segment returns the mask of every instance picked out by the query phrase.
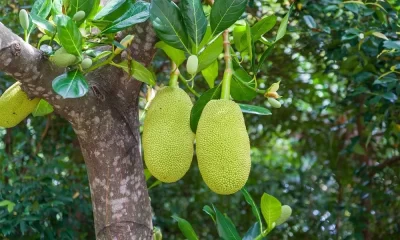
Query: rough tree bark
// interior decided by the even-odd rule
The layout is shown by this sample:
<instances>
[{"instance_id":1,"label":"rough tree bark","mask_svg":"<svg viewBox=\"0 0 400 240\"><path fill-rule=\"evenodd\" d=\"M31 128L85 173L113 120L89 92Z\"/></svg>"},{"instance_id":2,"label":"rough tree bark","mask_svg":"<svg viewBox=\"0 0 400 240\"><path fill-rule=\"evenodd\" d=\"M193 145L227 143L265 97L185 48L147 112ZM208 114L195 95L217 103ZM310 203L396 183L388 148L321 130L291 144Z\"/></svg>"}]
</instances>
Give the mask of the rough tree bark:
<instances>
[{"instance_id":1,"label":"rough tree bark","mask_svg":"<svg viewBox=\"0 0 400 240\"><path fill-rule=\"evenodd\" d=\"M97 239L152 239L152 221L151 208L147 189L143 173L143 166L141 158L138 113L138 100L141 83L132 79L119 69L109 66L104 67L86 75L91 89L84 98L74 99L63 99L52 90L51 82L57 76L66 71L51 64L43 53L28 44L0 23L0 71L4 71L22 83L22 89L31 97L37 97L45 99L53 105L56 113L62 116L70 122L79 140L88 171ZM155 35L149 23L145 23L136 26L133 30L136 38L130 48L134 59L148 66L154 54Z\"/></svg>"}]
</instances>

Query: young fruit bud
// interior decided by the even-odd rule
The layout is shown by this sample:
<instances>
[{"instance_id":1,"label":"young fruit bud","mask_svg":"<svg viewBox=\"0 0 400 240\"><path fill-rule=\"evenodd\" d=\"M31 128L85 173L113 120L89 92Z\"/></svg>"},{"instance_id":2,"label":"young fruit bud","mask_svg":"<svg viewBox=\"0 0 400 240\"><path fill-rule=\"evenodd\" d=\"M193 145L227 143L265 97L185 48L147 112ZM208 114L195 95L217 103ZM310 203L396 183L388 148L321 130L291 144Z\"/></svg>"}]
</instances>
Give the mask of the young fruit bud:
<instances>
[{"instance_id":1,"label":"young fruit bud","mask_svg":"<svg viewBox=\"0 0 400 240\"><path fill-rule=\"evenodd\" d=\"M73 20L78 22L79 21L80 21L85 18L86 15L84 11L79 11L75 13L73 17Z\"/></svg>"},{"instance_id":2,"label":"young fruit bud","mask_svg":"<svg viewBox=\"0 0 400 240\"><path fill-rule=\"evenodd\" d=\"M198 59L196 55L192 55L188 58L186 68L187 68L187 72L192 75L195 75L197 73L198 67Z\"/></svg>"},{"instance_id":3,"label":"young fruit bud","mask_svg":"<svg viewBox=\"0 0 400 240\"><path fill-rule=\"evenodd\" d=\"M275 99L273 98L268 98L268 102L270 103L272 107L276 108L280 108L281 107L281 103Z\"/></svg>"},{"instance_id":4,"label":"young fruit bud","mask_svg":"<svg viewBox=\"0 0 400 240\"><path fill-rule=\"evenodd\" d=\"M56 65L60 67L67 67L74 64L77 60L77 57L74 55L67 53L65 49L63 48L61 48L57 50L54 55L50 57L50 61L54 63Z\"/></svg>"},{"instance_id":5,"label":"young fruit bud","mask_svg":"<svg viewBox=\"0 0 400 240\"><path fill-rule=\"evenodd\" d=\"M27 11L25 9L21 9L23 10L20 10L19 14L19 18L20 24L24 30L27 30L29 27L29 17Z\"/></svg>"},{"instance_id":6,"label":"young fruit bud","mask_svg":"<svg viewBox=\"0 0 400 240\"><path fill-rule=\"evenodd\" d=\"M92 63L92 59L88 58L85 58L81 63L81 65L83 69L87 69L91 67L93 62Z\"/></svg>"},{"instance_id":7,"label":"young fruit bud","mask_svg":"<svg viewBox=\"0 0 400 240\"><path fill-rule=\"evenodd\" d=\"M133 35L128 35L122 39L120 43L123 47L127 48L131 43L133 41L134 37ZM119 54L125 49L123 49L119 47L117 47L114 51L115 54Z\"/></svg>"}]
</instances>

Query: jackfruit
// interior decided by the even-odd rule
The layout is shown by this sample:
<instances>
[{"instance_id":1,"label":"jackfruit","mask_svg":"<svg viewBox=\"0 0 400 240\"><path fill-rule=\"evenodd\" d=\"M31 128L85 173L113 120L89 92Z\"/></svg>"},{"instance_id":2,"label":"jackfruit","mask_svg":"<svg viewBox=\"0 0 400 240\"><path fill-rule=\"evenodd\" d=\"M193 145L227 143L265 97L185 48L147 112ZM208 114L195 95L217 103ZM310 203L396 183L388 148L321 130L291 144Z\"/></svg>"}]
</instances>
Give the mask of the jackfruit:
<instances>
[{"instance_id":1,"label":"jackfruit","mask_svg":"<svg viewBox=\"0 0 400 240\"><path fill-rule=\"evenodd\" d=\"M193 149L194 135L190 127L190 117L191 109L193 105L189 96L182 89L175 87L164 87L158 91L151 103L146 114L143 131L143 138L144 160L151 174L159 180L168 183L175 182L183 177L190 167L193 155Z\"/></svg>"},{"instance_id":2,"label":"jackfruit","mask_svg":"<svg viewBox=\"0 0 400 240\"><path fill-rule=\"evenodd\" d=\"M0 127L9 128L14 127L27 117L36 107L40 100L39 98L29 99L25 92L20 88L21 82L17 82L6 90L0 98Z\"/></svg>"},{"instance_id":3,"label":"jackfruit","mask_svg":"<svg viewBox=\"0 0 400 240\"><path fill-rule=\"evenodd\" d=\"M226 195L235 193L244 186L249 176L251 164L250 153L250 144L242 112L240 108L234 101L221 99L219 100L211 100L205 107L200 117L196 134L196 150L199 169L203 179L210 189L216 193Z\"/></svg>"}]
</instances>

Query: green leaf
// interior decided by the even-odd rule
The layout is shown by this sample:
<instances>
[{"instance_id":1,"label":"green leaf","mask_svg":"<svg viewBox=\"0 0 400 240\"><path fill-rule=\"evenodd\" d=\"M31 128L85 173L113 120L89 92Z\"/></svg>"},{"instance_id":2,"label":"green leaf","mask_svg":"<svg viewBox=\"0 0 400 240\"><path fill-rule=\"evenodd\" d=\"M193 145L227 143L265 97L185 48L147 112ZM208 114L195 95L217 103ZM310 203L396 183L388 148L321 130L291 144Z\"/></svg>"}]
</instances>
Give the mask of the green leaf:
<instances>
[{"instance_id":1,"label":"green leaf","mask_svg":"<svg viewBox=\"0 0 400 240\"><path fill-rule=\"evenodd\" d=\"M287 221L290 216L291 216L292 212L292 211L291 207L287 205L283 205L281 208L281 213L280 217L276 220L276 224L277 226L282 224Z\"/></svg>"},{"instance_id":2,"label":"green leaf","mask_svg":"<svg viewBox=\"0 0 400 240\"><path fill-rule=\"evenodd\" d=\"M216 221L218 233L221 238L225 240L239 240L241 239L238 233L236 228L232 222L227 216L222 214L214 205L213 207L216 214Z\"/></svg>"},{"instance_id":3,"label":"green leaf","mask_svg":"<svg viewBox=\"0 0 400 240\"><path fill-rule=\"evenodd\" d=\"M162 41L160 41L154 46L157 48L162 49L171 60L178 66L180 66L185 60L186 59L185 52L181 50L175 48L169 45Z\"/></svg>"},{"instance_id":4,"label":"green leaf","mask_svg":"<svg viewBox=\"0 0 400 240\"><path fill-rule=\"evenodd\" d=\"M48 35L52 35L54 34L56 30L55 26L48 21L32 13L31 12L30 16L32 20L33 23L38 27L45 30L51 34Z\"/></svg>"},{"instance_id":5,"label":"green leaf","mask_svg":"<svg viewBox=\"0 0 400 240\"><path fill-rule=\"evenodd\" d=\"M291 13L293 6L292 4L288 12L282 20L282 21L277 32L277 34L275 42L276 42L285 36L287 28L289 17Z\"/></svg>"},{"instance_id":6,"label":"green leaf","mask_svg":"<svg viewBox=\"0 0 400 240\"><path fill-rule=\"evenodd\" d=\"M10 214L12 212L16 204L8 200L4 200L0 202L0 207L4 207L7 206L7 210Z\"/></svg>"},{"instance_id":7,"label":"green leaf","mask_svg":"<svg viewBox=\"0 0 400 240\"><path fill-rule=\"evenodd\" d=\"M211 10L210 17L210 23L212 31L212 35L215 36L227 29L237 21L245 11L247 3L247 0L216 0Z\"/></svg>"},{"instance_id":8,"label":"green leaf","mask_svg":"<svg viewBox=\"0 0 400 240\"><path fill-rule=\"evenodd\" d=\"M147 169L144 169L144 172L146 183L152 176L151 172Z\"/></svg>"},{"instance_id":9,"label":"green leaf","mask_svg":"<svg viewBox=\"0 0 400 240\"><path fill-rule=\"evenodd\" d=\"M108 15L117 10L120 6L126 2L126 0L113 0L109 2L95 15L94 20L98 20Z\"/></svg>"},{"instance_id":10,"label":"green leaf","mask_svg":"<svg viewBox=\"0 0 400 240\"><path fill-rule=\"evenodd\" d=\"M119 18L113 21L110 25L105 28L102 32L106 34L111 33L115 33L122 30L134 25L138 23L141 23L145 21L149 18L149 10L150 4L146 2L140 1L136 1L128 11Z\"/></svg>"},{"instance_id":11,"label":"green leaf","mask_svg":"<svg viewBox=\"0 0 400 240\"><path fill-rule=\"evenodd\" d=\"M49 14L51 10L52 5L51 0L36 0L34 3L34 5L32 7L31 13L35 14L35 15L44 19L46 19Z\"/></svg>"},{"instance_id":12,"label":"green leaf","mask_svg":"<svg viewBox=\"0 0 400 240\"><path fill-rule=\"evenodd\" d=\"M243 113L247 113L257 115L272 115L271 111L263 107L251 105L245 104L239 104L240 107Z\"/></svg>"},{"instance_id":13,"label":"green leaf","mask_svg":"<svg viewBox=\"0 0 400 240\"><path fill-rule=\"evenodd\" d=\"M54 79L52 83L52 86L55 92L60 95L64 98L78 98L84 96L88 91L89 86L88 85L86 80L82 73L78 70L74 70L63 74Z\"/></svg>"},{"instance_id":14,"label":"green leaf","mask_svg":"<svg viewBox=\"0 0 400 240\"><path fill-rule=\"evenodd\" d=\"M385 41L383 45L385 49L386 48L389 49L393 49L400 50L400 41Z\"/></svg>"},{"instance_id":15,"label":"green leaf","mask_svg":"<svg viewBox=\"0 0 400 240\"><path fill-rule=\"evenodd\" d=\"M58 37L61 44L65 49L68 53L78 56L81 56L82 44L82 37L80 32L78 28L71 18L67 16L63 15L59 15L56 17L57 31Z\"/></svg>"},{"instance_id":16,"label":"green leaf","mask_svg":"<svg viewBox=\"0 0 400 240\"><path fill-rule=\"evenodd\" d=\"M277 17L275 15L271 15L262 19L252 26L251 31L252 33L253 41L256 41L260 39L264 34L268 32L275 26Z\"/></svg>"},{"instance_id":17,"label":"green leaf","mask_svg":"<svg viewBox=\"0 0 400 240\"><path fill-rule=\"evenodd\" d=\"M36 1L35 1L32 7L30 14L33 14L41 18L46 19L49 14L51 10L52 6L51 0L38 0ZM32 19L30 19L30 27L28 31L29 35L35 28L35 27L32 23Z\"/></svg>"},{"instance_id":18,"label":"green leaf","mask_svg":"<svg viewBox=\"0 0 400 240\"><path fill-rule=\"evenodd\" d=\"M149 187L148 186L148 190L149 190L161 184L162 184L162 182L158 180L156 181Z\"/></svg>"},{"instance_id":19,"label":"green leaf","mask_svg":"<svg viewBox=\"0 0 400 240\"><path fill-rule=\"evenodd\" d=\"M251 26L251 33L253 42L255 42L259 40L263 35L269 31L275 26L277 17L275 15L271 15L271 16L266 17L257 22L252 28ZM244 51L247 47L247 35L243 34L241 37L241 43L237 45L241 45L242 48L238 51Z\"/></svg>"},{"instance_id":20,"label":"green leaf","mask_svg":"<svg viewBox=\"0 0 400 240\"><path fill-rule=\"evenodd\" d=\"M153 73L140 63L136 61L132 60L131 63L131 69L129 70L128 64L128 60L124 60L124 61L118 64L114 65L121 68L126 72L131 74L131 76L137 80L145 83L152 86L156 84L156 80Z\"/></svg>"},{"instance_id":21,"label":"green leaf","mask_svg":"<svg viewBox=\"0 0 400 240\"><path fill-rule=\"evenodd\" d=\"M234 71L233 76L231 83L231 94L232 98L238 101L250 101L252 100L256 97L257 93L253 90L249 88L255 88L255 80L244 70L241 68L239 68Z\"/></svg>"},{"instance_id":22,"label":"green leaf","mask_svg":"<svg viewBox=\"0 0 400 240\"><path fill-rule=\"evenodd\" d=\"M268 48L262 55L258 63L258 65L255 70L255 74L257 74L261 67L264 62L267 58L272 52L275 46L275 43L268 47Z\"/></svg>"},{"instance_id":23,"label":"green leaf","mask_svg":"<svg viewBox=\"0 0 400 240\"><path fill-rule=\"evenodd\" d=\"M221 89L220 85L216 87L208 90L200 96L200 97L196 102L193 107L191 111L190 125L193 132L196 133L198 122L200 118L202 112L205 106L210 100L215 99L219 99L221 94Z\"/></svg>"},{"instance_id":24,"label":"green leaf","mask_svg":"<svg viewBox=\"0 0 400 240\"><path fill-rule=\"evenodd\" d=\"M261 234L260 228L260 224L259 222L255 222L248 230L244 236L242 240L254 240L255 238Z\"/></svg>"},{"instance_id":25,"label":"green leaf","mask_svg":"<svg viewBox=\"0 0 400 240\"><path fill-rule=\"evenodd\" d=\"M200 53L199 57L198 55L199 63L198 72L199 72L206 68L210 65L216 60L217 60L219 55L222 53L223 49L223 40L222 36L219 36L216 40L206 47L206 49ZM204 38L205 41L202 42L200 46L206 46L207 42L208 36L211 36L211 30L209 27Z\"/></svg>"},{"instance_id":26,"label":"green leaf","mask_svg":"<svg viewBox=\"0 0 400 240\"><path fill-rule=\"evenodd\" d=\"M381 96L384 96L382 97L392 102L395 102L397 100L397 96L393 93L392 92L388 92L386 93L385 93Z\"/></svg>"},{"instance_id":27,"label":"green leaf","mask_svg":"<svg viewBox=\"0 0 400 240\"><path fill-rule=\"evenodd\" d=\"M209 87L211 88L215 87L214 86L215 81L218 76L219 72L218 73L219 65L219 64L217 60L216 61L203 70L202 69L202 74L208 84Z\"/></svg>"},{"instance_id":28,"label":"green leaf","mask_svg":"<svg viewBox=\"0 0 400 240\"><path fill-rule=\"evenodd\" d=\"M304 17L303 15L303 18L307 26L311 29L316 29L317 27L316 23L313 17L309 15L305 15Z\"/></svg>"},{"instance_id":29,"label":"green leaf","mask_svg":"<svg viewBox=\"0 0 400 240\"><path fill-rule=\"evenodd\" d=\"M67 15L71 17L71 18L79 11L84 11L85 13L85 17L80 21L79 22L81 23L88 17L92 10L92 9L95 5L95 1L93 0L69 0L69 6L67 10Z\"/></svg>"},{"instance_id":30,"label":"green leaf","mask_svg":"<svg viewBox=\"0 0 400 240\"><path fill-rule=\"evenodd\" d=\"M242 193L247 203L251 206L253 215L255 216L258 222L259 230L260 233L262 230L262 222L260 213L258 208L256 204L251 196L245 188L243 187L241 190ZM241 107L240 103L239 106Z\"/></svg>"},{"instance_id":31,"label":"green leaf","mask_svg":"<svg viewBox=\"0 0 400 240\"><path fill-rule=\"evenodd\" d=\"M241 51L245 49L246 47L246 41L247 43L246 34L246 26L236 26L233 30L233 35L235 47L238 51Z\"/></svg>"},{"instance_id":32,"label":"green leaf","mask_svg":"<svg viewBox=\"0 0 400 240\"><path fill-rule=\"evenodd\" d=\"M179 8L170 0L153 0L151 4L150 11L150 19L153 25L154 30L159 38L166 43L176 48L190 53L189 48L189 43L187 34L184 27L183 20Z\"/></svg>"},{"instance_id":33,"label":"green leaf","mask_svg":"<svg viewBox=\"0 0 400 240\"><path fill-rule=\"evenodd\" d=\"M208 215L211 217L214 222L216 222L215 218L215 214L214 210L210 207L211 206L205 205L202 210Z\"/></svg>"},{"instance_id":34,"label":"green leaf","mask_svg":"<svg viewBox=\"0 0 400 240\"><path fill-rule=\"evenodd\" d=\"M63 2L62 0L53 0L52 2L52 6L51 11L53 16L60 15L58 14L63 14L62 10Z\"/></svg>"},{"instance_id":35,"label":"green leaf","mask_svg":"<svg viewBox=\"0 0 400 240\"><path fill-rule=\"evenodd\" d=\"M36 117L40 116L44 116L53 112L54 110L52 106L46 100L42 99L41 99L32 113L33 116Z\"/></svg>"},{"instance_id":36,"label":"green leaf","mask_svg":"<svg viewBox=\"0 0 400 240\"><path fill-rule=\"evenodd\" d=\"M201 0L181 0L180 5L182 14L187 33L192 40L196 48L195 54L198 50L198 47L203 39L207 29L208 22L202 7Z\"/></svg>"},{"instance_id":37,"label":"green leaf","mask_svg":"<svg viewBox=\"0 0 400 240\"><path fill-rule=\"evenodd\" d=\"M272 196L268 194L264 193L261 199L261 211L268 226L268 229L271 229L275 227L276 223L275 223L279 218L281 214L281 204L279 200Z\"/></svg>"},{"instance_id":38,"label":"green leaf","mask_svg":"<svg viewBox=\"0 0 400 240\"><path fill-rule=\"evenodd\" d=\"M181 231L185 237L189 240L198 240L197 234L195 232L191 224L186 220L177 216L172 216L172 218L176 220Z\"/></svg>"}]
</instances>

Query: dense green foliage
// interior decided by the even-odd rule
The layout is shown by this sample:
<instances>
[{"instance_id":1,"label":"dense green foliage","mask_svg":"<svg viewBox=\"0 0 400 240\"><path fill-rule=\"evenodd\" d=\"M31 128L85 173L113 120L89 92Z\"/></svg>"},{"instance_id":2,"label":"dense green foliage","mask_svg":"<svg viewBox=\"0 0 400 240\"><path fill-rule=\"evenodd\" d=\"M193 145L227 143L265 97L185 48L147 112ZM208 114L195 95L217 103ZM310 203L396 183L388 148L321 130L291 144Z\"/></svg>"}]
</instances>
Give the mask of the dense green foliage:
<instances>
[{"instance_id":1,"label":"dense green foliage","mask_svg":"<svg viewBox=\"0 0 400 240\"><path fill-rule=\"evenodd\" d=\"M398 215L400 208L400 171L399 146L400 142L399 63L400 56L399 19L400 4L395 0L384 2L369 1L345 3L339 0L303 0L296 3L289 21L289 34L280 41L262 66L258 77L261 81L260 88L265 88L274 82L281 81L282 109L272 111L272 116L245 115L252 148L252 168L246 188L259 206L263 192L273 195L293 209L292 217L270 235L269 239L327 239L331 238L352 239L391 239L400 234ZM0 130L0 202L7 200L0 209L0 236L19 240L23 234L28 239L78 239L93 239L93 223L90 205L90 195L84 164L73 132L68 123L51 114L48 118L31 118L12 130ZM219 196L209 190L202 180L195 163L182 180L173 184L162 184L150 189L155 225L161 229L164 239L184 239L175 221L171 216L175 214L190 221L201 239L216 239L217 233L211 218L202 210L203 206L213 204L230 217L242 235L256 222L251 209L240 192L230 196ZM247 12L250 21L264 15L277 14L279 23L289 8L289 1L251 0ZM17 1L13 4L0 0L0 21L22 36L22 30L17 24L19 6L30 9L30 2ZM169 64L161 50L154 60L154 68L159 70L158 80L166 82L170 71L162 72ZM2 73L0 79L1 92L13 83ZM252 101L257 105L269 107L265 98L261 96ZM269 40L276 35L278 25L264 37ZM256 54L261 55L265 47L256 43ZM206 81L196 81L198 85L207 88ZM149 187L154 181L153 177L149 182ZM245 59L243 65L250 65Z\"/></svg>"}]
</instances>

